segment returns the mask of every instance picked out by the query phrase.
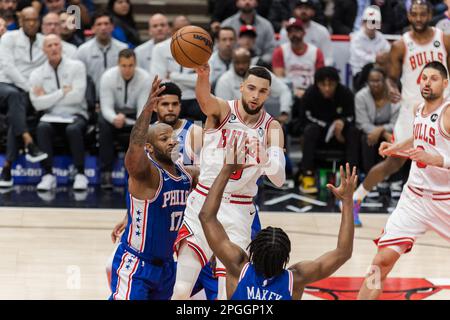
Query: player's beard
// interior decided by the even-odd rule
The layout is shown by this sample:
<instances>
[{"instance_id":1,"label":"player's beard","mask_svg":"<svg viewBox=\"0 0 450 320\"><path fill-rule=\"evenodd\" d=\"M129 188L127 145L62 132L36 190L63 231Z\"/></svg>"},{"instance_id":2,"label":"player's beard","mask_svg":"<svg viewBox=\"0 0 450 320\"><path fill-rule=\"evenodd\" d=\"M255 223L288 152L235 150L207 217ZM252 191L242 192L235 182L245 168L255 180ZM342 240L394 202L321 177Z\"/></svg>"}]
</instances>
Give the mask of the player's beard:
<instances>
[{"instance_id":1,"label":"player's beard","mask_svg":"<svg viewBox=\"0 0 450 320\"><path fill-rule=\"evenodd\" d=\"M416 28L416 26L412 24L411 23L412 28L414 31L414 32L418 33L422 33L426 31L428 29L429 23L425 23L422 28Z\"/></svg>"},{"instance_id":2,"label":"player's beard","mask_svg":"<svg viewBox=\"0 0 450 320\"><path fill-rule=\"evenodd\" d=\"M168 114L166 117L165 115L162 122L169 125L173 127L177 122L178 121L178 117L176 116L170 116L169 118ZM174 120L169 120L169 119L173 119Z\"/></svg>"},{"instance_id":3,"label":"player's beard","mask_svg":"<svg viewBox=\"0 0 450 320\"><path fill-rule=\"evenodd\" d=\"M430 87L429 92L430 93L426 94L425 94L422 89L421 93L422 97L427 101L433 101L439 98L441 95L434 93Z\"/></svg>"},{"instance_id":4,"label":"player's beard","mask_svg":"<svg viewBox=\"0 0 450 320\"><path fill-rule=\"evenodd\" d=\"M258 114L263 107L263 104L262 104L257 108L253 110L251 109L250 108L246 101L245 102L243 98L242 100L242 104L245 111L247 113L251 115L253 115Z\"/></svg>"},{"instance_id":5,"label":"player's beard","mask_svg":"<svg viewBox=\"0 0 450 320\"><path fill-rule=\"evenodd\" d=\"M162 163L171 164L175 163L174 162L174 160L172 158L174 153L175 147L174 148L170 154L168 154L165 152L154 147L154 156L156 160ZM177 160L176 158L175 161Z\"/></svg>"}]
</instances>

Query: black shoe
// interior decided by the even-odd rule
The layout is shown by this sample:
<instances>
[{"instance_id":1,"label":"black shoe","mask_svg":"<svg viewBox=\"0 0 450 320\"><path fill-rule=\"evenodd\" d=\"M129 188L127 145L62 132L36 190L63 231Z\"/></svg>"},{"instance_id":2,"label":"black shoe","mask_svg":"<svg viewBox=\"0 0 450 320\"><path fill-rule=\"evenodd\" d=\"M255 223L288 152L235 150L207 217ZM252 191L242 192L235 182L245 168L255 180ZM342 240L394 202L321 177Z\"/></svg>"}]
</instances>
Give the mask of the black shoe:
<instances>
[{"instance_id":1,"label":"black shoe","mask_svg":"<svg viewBox=\"0 0 450 320\"><path fill-rule=\"evenodd\" d=\"M8 188L13 186L13 182L11 174L11 170L10 168L6 169L4 167L0 176L0 188Z\"/></svg>"},{"instance_id":2,"label":"black shoe","mask_svg":"<svg viewBox=\"0 0 450 320\"><path fill-rule=\"evenodd\" d=\"M107 190L112 190L113 186L112 181L112 176L111 172L104 172L101 176L101 188Z\"/></svg>"},{"instance_id":3,"label":"black shoe","mask_svg":"<svg viewBox=\"0 0 450 320\"><path fill-rule=\"evenodd\" d=\"M39 162L47 158L48 156L48 154L41 151L38 147L38 146L33 143L31 143L27 145L26 150L26 160L33 163Z\"/></svg>"}]
</instances>

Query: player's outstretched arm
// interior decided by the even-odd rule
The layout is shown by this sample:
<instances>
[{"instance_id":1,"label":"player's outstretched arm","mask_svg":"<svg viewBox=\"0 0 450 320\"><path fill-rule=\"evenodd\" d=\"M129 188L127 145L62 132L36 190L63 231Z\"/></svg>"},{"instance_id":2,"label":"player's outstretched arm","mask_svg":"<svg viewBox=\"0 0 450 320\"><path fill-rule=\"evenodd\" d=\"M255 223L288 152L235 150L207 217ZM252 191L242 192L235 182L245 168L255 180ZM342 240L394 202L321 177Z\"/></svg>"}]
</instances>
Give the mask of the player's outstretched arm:
<instances>
[{"instance_id":1,"label":"player's outstretched arm","mask_svg":"<svg viewBox=\"0 0 450 320\"><path fill-rule=\"evenodd\" d=\"M288 268L294 272L294 290L302 288L309 283L317 281L327 277L331 275L342 266L345 262L351 258L353 247L354 230L353 213L353 193L357 183L356 167L351 171L347 162L345 174L342 165L340 168L341 184L337 188L330 184L326 185L343 204L341 222L336 249L330 251L313 261L307 261L298 263Z\"/></svg>"},{"instance_id":2,"label":"player's outstretched arm","mask_svg":"<svg viewBox=\"0 0 450 320\"><path fill-rule=\"evenodd\" d=\"M196 98L198 102L203 113L208 117L212 117L219 122L224 119L230 109L226 101L215 96L211 92L211 86L209 78L210 76L210 70L209 63L194 69L197 73L197 80L195 92L196 92Z\"/></svg>"},{"instance_id":3,"label":"player's outstretched arm","mask_svg":"<svg viewBox=\"0 0 450 320\"><path fill-rule=\"evenodd\" d=\"M164 86L159 87L161 80L156 76L153 81L151 91L146 103L131 132L129 146L125 158L125 166L130 176L131 177L137 180L142 180L146 178L149 171L150 164L146 156L144 148L147 141L148 131L153 111L161 98L157 96L166 88Z\"/></svg>"},{"instance_id":4,"label":"player's outstretched arm","mask_svg":"<svg viewBox=\"0 0 450 320\"><path fill-rule=\"evenodd\" d=\"M403 40L397 40L392 44L391 49L389 55L388 66L387 71L388 69L388 76L387 83L390 97L392 102L396 103L400 101L401 95L397 83L400 78L402 71L402 66L405 49Z\"/></svg>"},{"instance_id":5,"label":"player's outstretched arm","mask_svg":"<svg viewBox=\"0 0 450 320\"><path fill-rule=\"evenodd\" d=\"M229 274L238 277L243 266L248 260L247 254L237 245L231 242L223 226L217 218L217 213L219 209L224 191L228 181L233 172L244 168L244 165L237 165L238 161L230 164L226 163L213 183L199 214L199 218L208 243L214 254L225 266ZM237 150L235 145L235 154L245 154L244 150Z\"/></svg>"}]
</instances>

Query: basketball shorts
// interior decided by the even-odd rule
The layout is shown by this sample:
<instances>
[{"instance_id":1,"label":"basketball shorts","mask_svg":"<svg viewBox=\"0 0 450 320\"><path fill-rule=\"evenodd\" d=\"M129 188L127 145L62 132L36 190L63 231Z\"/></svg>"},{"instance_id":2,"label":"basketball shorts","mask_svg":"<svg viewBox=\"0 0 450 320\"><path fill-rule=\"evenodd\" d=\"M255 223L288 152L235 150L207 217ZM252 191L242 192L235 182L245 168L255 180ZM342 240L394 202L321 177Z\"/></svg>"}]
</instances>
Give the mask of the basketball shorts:
<instances>
[{"instance_id":1,"label":"basketball shorts","mask_svg":"<svg viewBox=\"0 0 450 320\"><path fill-rule=\"evenodd\" d=\"M216 300L218 292L218 281L217 277L215 277L213 269L209 261L202 269L198 277L198 279L191 294L192 296L196 294L201 290L204 289L207 300Z\"/></svg>"},{"instance_id":2,"label":"basketball shorts","mask_svg":"<svg viewBox=\"0 0 450 320\"><path fill-rule=\"evenodd\" d=\"M429 230L433 230L445 239L450 242L450 194L437 194L425 193L421 190L405 184L402 194L396 208L390 216L381 236L374 240L379 248L393 246L391 247L405 246L405 253L409 252L412 248L415 242L416 238L422 235Z\"/></svg>"},{"instance_id":3,"label":"basketball shorts","mask_svg":"<svg viewBox=\"0 0 450 320\"><path fill-rule=\"evenodd\" d=\"M251 240L251 228L256 212L256 207L253 203L252 197L242 196L224 195L217 215L218 219L224 227L230 240L245 250ZM179 231L178 236L175 242L175 252L177 252L179 243L184 239L186 239L189 247L195 252L200 261L202 267L206 265L213 253L208 244L198 217L200 211L206 198L206 193L195 189L188 197L185 211L183 224Z\"/></svg>"},{"instance_id":4,"label":"basketball shorts","mask_svg":"<svg viewBox=\"0 0 450 320\"><path fill-rule=\"evenodd\" d=\"M176 275L176 263L171 259L164 261L156 259L143 260L127 250L123 245L119 245L116 250L112 263L110 285L112 293L108 300L169 300L173 293Z\"/></svg>"}]
</instances>

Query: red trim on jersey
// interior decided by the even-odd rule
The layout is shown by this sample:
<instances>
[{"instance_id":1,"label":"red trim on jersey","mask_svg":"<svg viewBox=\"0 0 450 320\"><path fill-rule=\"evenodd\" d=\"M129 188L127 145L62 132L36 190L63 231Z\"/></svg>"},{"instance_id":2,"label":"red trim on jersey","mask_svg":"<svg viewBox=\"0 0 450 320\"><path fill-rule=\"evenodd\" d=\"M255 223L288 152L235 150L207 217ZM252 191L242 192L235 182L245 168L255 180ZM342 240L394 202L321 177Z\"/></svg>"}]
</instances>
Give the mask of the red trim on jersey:
<instances>
[{"instance_id":1,"label":"red trim on jersey","mask_svg":"<svg viewBox=\"0 0 450 320\"><path fill-rule=\"evenodd\" d=\"M350 41L350 36L348 35L337 35L335 34L330 36L332 41Z\"/></svg>"},{"instance_id":2,"label":"red trim on jersey","mask_svg":"<svg viewBox=\"0 0 450 320\"><path fill-rule=\"evenodd\" d=\"M131 237L133 230L133 226L134 208L134 203L133 198L130 192L129 197L130 195L131 211L131 220L129 233L128 240L128 244L131 244Z\"/></svg>"},{"instance_id":3,"label":"red trim on jersey","mask_svg":"<svg viewBox=\"0 0 450 320\"><path fill-rule=\"evenodd\" d=\"M215 278L222 277L226 277L227 273L225 268L215 268L213 273Z\"/></svg>"},{"instance_id":4,"label":"red trim on jersey","mask_svg":"<svg viewBox=\"0 0 450 320\"><path fill-rule=\"evenodd\" d=\"M450 200L450 196L449 198L450 192L437 192L425 193L424 194L423 189L416 187L408 185L408 189L415 194L420 197L427 197L432 199L433 200L437 201Z\"/></svg>"},{"instance_id":5,"label":"red trim on jersey","mask_svg":"<svg viewBox=\"0 0 450 320\"><path fill-rule=\"evenodd\" d=\"M377 244L378 248L383 248L391 246L408 245L404 253L407 253L411 251L413 247L414 243L412 243L409 241L400 242L402 241L388 244Z\"/></svg>"},{"instance_id":6,"label":"red trim on jersey","mask_svg":"<svg viewBox=\"0 0 450 320\"><path fill-rule=\"evenodd\" d=\"M231 194L232 197L241 198L248 198L252 199L254 197L246 195L241 195ZM209 191L210 189L209 187L202 185L204 184L198 183L197 182L197 186L198 186ZM207 195L207 193L203 194L206 195Z\"/></svg>"},{"instance_id":7,"label":"red trim on jersey","mask_svg":"<svg viewBox=\"0 0 450 320\"><path fill-rule=\"evenodd\" d=\"M407 248L404 253L408 253L412 248L414 244L415 240L415 239L408 237L406 237L391 239L380 241L381 237L373 240L375 244L376 244L378 248L382 248L392 246L396 246L405 244L409 246Z\"/></svg>"},{"instance_id":8,"label":"red trim on jersey","mask_svg":"<svg viewBox=\"0 0 450 320\"><path fill-rule=\"evenodd\" d=\"M230 108L227 114L223 120L216 129L211 129L205 130L205 133L214 133L222 129L222 128L227 122L230 117L231 113L231 108Z\"/></svg>"},{"instance_id":9,"label":"red trim on jersey","mask_svg":"<svg viewBox=\"0 0 450 320\"><path fill-rule=\"evenodd\" d=\"M201 264L202 268L207 264L208 260L205 253L204 252L199 246L192 242L188 241L187 240L188 247L192 249L196 254Z\"/></svg>"},{"instance_id":10,"label":"red trim on jersey","mask_svg":"<svg viewBox=\"0 0 450 320\"><path fill-rule=\"evenodd\" d=\"M174 243L173 248L174 251L177 256L178 254L179 249L178 247L179 243L183 240L193 235L193 233L189 227L186 223L187 222L183 222L181 227L178 232L177 237Z\"/></svg>"},{"instance_id":11,"label":"red trim on jersey","mask_svg":"<svg viewBox=\"0 0 450 320\"><path fill-rule=\"evenodd\" d=\"M231 200L230 198L229 203L234 204L250 205L253 204L253 200L247 201ZM201 195L206 197L207 195L208 194L204 192L199 190L200 189L196 188L193 190L195 191ZM250 199L254 198L253 197L247 196L241 196L233 195L232 193L231 197L239 197L244 198L242 197L247 197Z\"/></svg>"},{"instance_id":12,"label":"red trim on jersey","mask_svg":"<svg viewBox=\"0 0 450 320\"><path fill-rule=\"evenodd\" d=\"M420 197L422 197L422 194L421 194L417 192L412 188L408 185L408 189L416 195Z\"/></svg>"}]
</instances>

